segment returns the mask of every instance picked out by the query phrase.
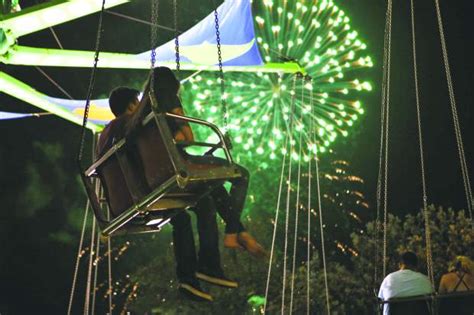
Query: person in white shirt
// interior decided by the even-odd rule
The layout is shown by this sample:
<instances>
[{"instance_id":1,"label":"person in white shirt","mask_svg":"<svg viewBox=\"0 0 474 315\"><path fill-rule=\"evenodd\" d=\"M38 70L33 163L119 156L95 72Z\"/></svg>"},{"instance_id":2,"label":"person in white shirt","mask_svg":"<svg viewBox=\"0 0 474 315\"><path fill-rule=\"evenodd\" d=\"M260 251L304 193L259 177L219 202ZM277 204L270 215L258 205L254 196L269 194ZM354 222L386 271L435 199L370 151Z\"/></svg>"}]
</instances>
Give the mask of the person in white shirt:
<instances>
[{"instance_id":1,"label":"person in white shirt","mask_svg":"<svg viewBox=\"0 0 474 315\"><path fill-rule=\"evenodd\" d=\"M398 264L401 269L386 276L381 285L378 295L379 298L386 301L392 298L406 297L423 295L432 293L433 291L432 286L427 276L416 271L418 260L416 254L410 251L407 251L401 255L400 263ZM384 315L389 315L389 304L384 304Z\"/></svg>"}]
</instances>

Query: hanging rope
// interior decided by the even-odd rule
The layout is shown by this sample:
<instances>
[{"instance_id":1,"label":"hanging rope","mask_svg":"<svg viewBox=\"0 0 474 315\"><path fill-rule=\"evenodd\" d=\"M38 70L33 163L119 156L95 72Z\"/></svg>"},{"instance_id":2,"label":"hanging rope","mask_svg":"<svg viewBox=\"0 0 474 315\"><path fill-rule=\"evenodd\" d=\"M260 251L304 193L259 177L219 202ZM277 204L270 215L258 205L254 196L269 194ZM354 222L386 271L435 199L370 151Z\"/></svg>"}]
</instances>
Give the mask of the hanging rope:
<instances>
[{"instance_id":1,"label":"hanging rope","mask_svg":"<svg viewBox=\"0 0 474 315\"><path fill-rule=\"evenodd\" d=\"M288 153L289 155L289 164L288 169L286 202L285 213L285 226L284 249L283 269L282 286L281 311L282 315L284 314L285 306L286 281L287 275L287 268L288 236L289 226L290 208L291 190L292 168L292 156L294 148L293 132L294 122L294 117L290 114L290 120L288 132L289 134L290 149ZM293 79L293 83L291 92L292 96L291 106L289 113L294 113L294 108L296 97L296 86L297 76L295 75Z\"/></svg>"},{"instance_id":2,"label":"hanging rope","mask_svg":"<svg viewBox=\"0 0 474 315\"><path fill-rule=\"evenodd\" d=\"M329 315L331 314L330 307L330 301L328 284L327 275L326 256L325 251L324 230L323 219L323 215L321 201L320 183L319 170L318 154L319 150L319 145L315 153L315 160L316 180L318 203L319 220L320 226L321 249L323 262L324 280L325 287L326 305L327 314Z\"/></svg>"},{"instance_id":3,"label":"hanging rope","mask_svg":"<svg viewBox=\"0 0 474 315\"><path fill-rule=\"evenodd\" d=\"M219 78L221 93L221 103L223 114L223 126L224 134L227 134L228 128L228 117L229 117L226 98L225 87L225 83L222 58L221 43L219 24L219 20L217 8L214 10L215 22L216 35L217 49L218 60L219 72Z\"/></svg>"},{"instance_id":4,"label":"hanging rope","mask_svg":"<svg viewBox=\"0 0 474 315\"><path fill-rule=\"evenodd\" d=\"M377 184L377 208L375 228L374 238L375 242L374 273L374 290L378 289L379 281L378 261L380 255L379 251L380 219L380 213L383 204L384 217L383 220L383 248L382 259L383 268L382 273L385 278L387 266L387 236L388 214L387 204L388 180L388 151L389 121L390 87L391 50L392 9L392 0L387 0L386 22L384 34L384 48L383 67L382 90L381 123L381 138L379 156L379 164ZM382 189L383 191L383 200L382 197Z\"/></svg>"},{"instance_id":5,"label":"hanging rope","mask_svg":"<svg viewBox=\"0 0 474 315\"><path fill-rule=\"evenodd\" d=\"M293 242L293 247L292 270L291 280L290 297L290 307L289 309L291 315L293 311L294 288L295 278L296 262L297 246L298 234L299 220L300 198L301 169L302 143L302 137L303 133L300 128L299 139L298 160L297 183L295 211L294 237ZM303 76L301 76L301 103L304 108L305 85L303 80L305 80ZM301 116L299 123L301 125L302 118Z\"/></svg>"},{"instance_id":6,"label":"hanging rope","mask_svg":"<svg viewBox=\"0 0 474 315\"><path fill-rule=\"evenodd\" d=\"M94 272L93 289L92 304L91 309L91 313L93 314L97 313L95 312L96 298L97 292L98 272L100 260L100 231L97 231L97 238L95 254L94 265Z\"/></svg>"},{"instance_id":7,"label":"hanging rope","mask_svg":"<svg viewBox=\"0 0 474 315\"><path fill-rule=\"evenodd\" d=\"M80 260L82 256L82 251L85 233L85 230L87 225L89 206L90 208L90 202L88 198L87 200L84 213L84 217L81 231L78 249L76 257L75 268L74 267L73 277L70 294L69 298L68 309L67 314L70 315L72 311L72 307L74 298L75 290L76 286Z\"/></svg>"},{"instance_id":8,"label":"hanging rope","mask_svg":"<svg viewBox=\"0 0 474 315\"><path fill-rule=\"evenodd\" d=\"M434 279L432 255L431 235L430 224L430 217L428 205L424 159L423 140L422 134L421 113L421 107L418 77L417 64L416 41L415 16L414 5L414 1L410 0L411 8L411 15L413 59L415 91L417 114L417 120L419 141L420 161L422 183L423 213L424 217L426 249L427 265L427 272L430 279L431 285L434 291Z\"/></svg>"},{"instance_id":9,"label":"hanging rope","mask_svg":"<svg viewBox=\"0 0 474 315\"><path fill-rule=\"evenodd\" d=\"M273 226L273 231L271 247L269 260L269 264L266 282L265 294L265 298L263 310L263 314L265 314L268 300L268 296L271 276L272 270L272 265L275 247L276 235L278 224L280 207L281 203L281 198L283 189L283 185L284 175L286 168L286 160L287 154L284 154L283 156L279 187L278 191L277 202L274 221ZM290 136L290 132L288 132L285 137L284 148L287 152Z\"/></svg>"},{"instance_id":10,"label":"hanging rope","mask_svg":"<svg viewBox=\"0 0 474 315\"><path fill-rule=\"evenodd\" d=\"M108 294L109 310L109 314L112 314L113 306L113 293L112 272L112 251L111 238L109 237L107 238L107 242L108 262L107 260L108 266L107 264L108 272Z\"/></svg>"},{"instance_id":11,"label":"hanging rope","mask_svg":"<svg viewBox=\"0 0 474 315\"><path fill-rule=\"evenodd\" d=\"M92 226L91 236L90 247L88 269L85 295L84 310L83 315L87 315L91 312L89 312L90 308L90 301L92 286L92 273L94 257L95 239L96 225L96 221L93 217Z\"/></svg>"},{"instance_id":12,"label":"hanging rope","mask_svg":"<svg viewBox=\"0 0 474 315\"><path fill-rule=\"evenodd\" d=\"M81 173L83 171L81 163L82 161L84 147L87 124L90 106L90 102L95 82L97 66L99 60L101 37L103 32L103 28L102 26L106 0L103 0L99 18L97 33L96 37L94 58L93 67L91 73L88 89L85 107L81 134L79 148L77 158L77 162Z\"/></svg>"},{"instance_id":13,"label":"hanging rope","mask_svg":"<svg viewBox=\"0 0 474 315\"><path fill-rule=\"evenodd\" d=\"M310 315L310 273L311 251L311 208L312 176L311 172L312 168L311 162L313 158L312 154L314 151L316 141L315 136L313 118L310 121L310 136L311 146L309 150L308 157L309 155L308 164L308 184L307 219L307 250L306 273L306 303L307 315ZM310 95L310 102L311 114L314 118L313 96L312 79L310 79L311 86Z\"/></svg>"},{"instance_id":14,"label":"hanging rope","mask_svg":"<svg viewBox=\"0 0 474 315\"><path fill-rule=\"evenodd\" d=\"M453 119L455 133L461 169L469 214L472 224L473 222L472 209L474 206L472 191L465 154L462 136L457 109L453 83L451 73L446 42L441 12L439 2L439 0L435 0L435 5L439 31L446 76L448 88L450 102Z\"/></svg>"}]
</instances>

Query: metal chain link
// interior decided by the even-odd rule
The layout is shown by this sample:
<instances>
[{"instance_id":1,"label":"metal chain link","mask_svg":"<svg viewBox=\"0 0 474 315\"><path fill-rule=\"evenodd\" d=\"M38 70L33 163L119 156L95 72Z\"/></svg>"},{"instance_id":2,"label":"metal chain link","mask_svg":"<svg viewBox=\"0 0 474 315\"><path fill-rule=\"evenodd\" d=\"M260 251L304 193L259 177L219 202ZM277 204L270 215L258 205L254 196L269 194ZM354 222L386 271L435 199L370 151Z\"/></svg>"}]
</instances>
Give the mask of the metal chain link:
<instances>
[{"instance_id":1,"label":"metal chain link","mask_svg":"<svg viewBox=\"0 0 474 315\"><path fill-rule=\"evenodd\" d=\"M105 4L106 0L103 0L99 18L97 33L96 37L94 58L93 67L91 72L85 106L83 120L82 128L79 147L77 161L80 170L82 173L82 168L81 163L82 161L84 148L87 125L90 108L90 102L92 95L93 89L95 84L96 72L99 59L101 38L103 31L103 19L105 8Z\"/></svg>"},{"instance_id":2,"label":"metal chain link","mask_svg":"<svg viewBox=\"0 0 474 315\"><path fill-rule=\"evenodd\" d=\"M433 272L432 249L431 241L430 216L428 206L427 188L425 172L424 155L421 118L421 107L419 87L418 76L417 63L416 40L415 16L414 1L410 0L411 10L412 41L414 75L415 91L417 115L417 120L419 141L420 161L422 185L423 210L425 230L426 253L427 263L427 272L433 289L434 291L434 276Z\"/></svg>"},{"instance_id":3,"label":"metal chain link","mask_svg":"<svg viewBox=\"0 0 474 315\"><path fill-rule=\"evenodd\" d=\"M390 84L391 52L391 40L392 18L392 0L387 0L386 22L384 36L383 76L382 81L382 95L381 118L379 161L379 165L377 183L377 209L374 236L375 255L374 256L374 290L378 289L379 275L378 267L379 257L379 239L381 226L380 219L380 215L382 204L384 208L383 229L383 246L382 261L383 267L382 272L384 277L386 274L387 250L387 229L388 221L387 198L388 168L388 156L389 110ZM384 195L382 201L382 190L384 190Z\"/></svg>"},{"instance_id":4,"label":"metal chain link","mask_svg":"<svg viewBox=\"0 0 474 315\"><path fill-rule=\"evenodd\" d=\"M384 173L384 225L383 248L383 275L385 278L387 271L387 251L388 243L387 245L388 222L388 163L389 141L389 129L390 97L390 84L391 62L391 44L392 12L392 0L389 0L390 4L389 19L388 51L387 70L387 84L386 88L385 111L385 150Z\"/></svg>"},{"instance_id":5,"label":"metal chain link","mask_svg":"<svg viewBox=\"0 0 474 315\"><path fill-rule=\"evenodd\" d=\"M150 71L150 90L154 95L154 70L156 62L156 58L157 36L157 25L159 14L159 0L151 0L151 26L150 44L151 48Z\"/></svg>"},{"instance_id":6,"label":"metal chain link","mask_svg":"<svg viewBox=\"0 0 474 315\"><path fill-rule=\"evenodd\" d=\"M178 8L178 0L173 0L174 8L174 18L175 38L175 45L176 69L179 75L180 67L180 53L179 40L178 21L178 12L177 14Z\"/></svg>"},{"instance_id":7,"label":"metal chain link","mask_svg":"<svg viewBox=\"0 0 474 315\"><path fill-rule=\"evenodd\" d=\"M228 111L225 90L225 84L223 68L222 55L221 46L221 42L219 26L219 20L217 8L214 10L215 22L216 35L217 49L218 59L219 73L219 77L221 93L221 104L223 112L223 123L224 133L227 133L228 129L228 115L229 117Z\"/></svg>"},{"instance_id":8,"label":"metal chain link","mask_svg":"<svg viewBox=\"0 0 474 315\"><path fill-rule=\"evenodd\" d=\"M453 119L455 133L462 173L464 186L469 214L472 224L474 224L472 212L474 206L474 202L467 163L464 148L458 114L455 96L450 67L448 55L447 47L439 2L439 0L435 0L435 4L442 51L445 68L447 83Z\"/></svg>"}]
</instances>

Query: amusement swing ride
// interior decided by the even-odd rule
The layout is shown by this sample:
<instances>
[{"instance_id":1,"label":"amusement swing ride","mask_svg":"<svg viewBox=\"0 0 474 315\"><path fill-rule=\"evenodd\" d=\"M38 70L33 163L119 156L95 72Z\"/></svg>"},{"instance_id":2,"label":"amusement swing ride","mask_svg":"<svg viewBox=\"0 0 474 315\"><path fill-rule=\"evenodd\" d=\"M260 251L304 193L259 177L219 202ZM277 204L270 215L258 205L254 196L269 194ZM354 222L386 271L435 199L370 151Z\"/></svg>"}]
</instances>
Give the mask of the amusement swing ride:
<instances>
[{"instance_id":1,"label":"amusement swing ride","mask_svg":"<svg viewBox=\"0 0 474 315\"><path fill-rule=\"evenodd\" d=\"M315 141L321 142L321 153L333 142L339 133L347 137L347 130L362 112L361 103L347 96L351 90L371 90L370 84L356 80L345 80L345 73L358 68L373 66L370 57L357 58L358 51L364 50L365 46L357 37L357 32L351 30L347 16L331 1L323 1L309 7L298 2L288 3L286 8L276 7L270 0L263 3L264 18L256 15L255 20L261 35L255 38L249 1L227 1L209 17L187 32L179 35L179 40L172 41L156 49L157 65L174 65L175 50L178 54L177 69L202 72L190 77L191 90L199 90L202 83L211 86L221 85L221 96L219 102L210 98L207 86L192 104L195 111L210 110L206 115L209 122L216 119L211 115L220 111L205 104L222 102L223 121L229 120L228 130L238 135L240 127L248 132L247 141L243 143L244 137L235 137L236 148L274 159L291 152L290 162L303 160L311 165L316 150ZM89 14L127 2L127 1L105 1L101 10L100 1L54 1L7 15L1 22L2 41L1 62L10 65L58 66L67 67L90 67L93 59L97 68L127 68L150 69L150 52L135 55L101 52L98 59L100 36L99 30L96 52L26 47L17 44L18 37ZM3 92L77 124L85 117L84 126L96 133L113 117L108 113L106 100L91 100L83 111L84 101L62 99L46 96L7 74L0 72L1 88ZM96 211L97 221L106 235L123 227L151 201L146 198L137 202L129 214L113 221L112 229L106 230L107 219ZM237 88L248 87L259 90L258 98L242 93L228 97L223 88L225 83L227 87ZM226 100L235 104L241 102L245 111L239 114L243 119L225 113ZM277 50L271 47L286 32L299 35L306 31L306 26L310 30L305 37L278 44ZM255 143L255 135L270 134L269 155L261 143ZM129 225L132 230L159 230L166 219L155 225ZM204 71L218 71L222 74L219 82L204 79ZM256 127L256 120L250 121L245 118L254 116L266 123L265 131ZM87 189L89 194L101 196L101 190L91 182ZM262 85L242 74L231 74L232 70L239 73L256 73ZM277 24L270 27L266 26L272 19L270 14L274 9L278 14ZM101 209L101 198L91 198L91 206L96 210ZM215 50L216 44L222 61L218 64L213 56L209 51ZM306 69L287 55L296 56L307 65ZM266 104L267 108L263 112L255 108L258 103ZM259 46L266 54L264 64L259 55ZM97 170L93 167L87 170L87 176L95 175ZM98 242L93 228L91 248ZM245 32L235 32L236 20ZM298 113L299 120L290 119L290 112ZM314 41L314 47L304 48L303 44ZM205 29L197 38L194 29ZM294 10L295 14L282 14L284 10ZM303 74L286 78L285 73ZM219 29L223 42L219 50ZM71 308L74 291L74 279L69 312ZM62 19L52 19L60 11ZM305 74L319 73L313 79ZM24 28L26 20L35 22ZM227 84L222 80L224 70L227 78ZM227 142L221 141L224 151ZM79 253L82 247L83 235L79 247ZM294 153L300 152L302 160ZM152 41L152 53L156 46ZM305 147L303 143L314 143ZM90 262L94 258L91 250ZM302 92L297 98L297 90ZM165 144L170 150L169 141ZM234 111L234 104L229 110Z\"/></svg>"}]
</instances>

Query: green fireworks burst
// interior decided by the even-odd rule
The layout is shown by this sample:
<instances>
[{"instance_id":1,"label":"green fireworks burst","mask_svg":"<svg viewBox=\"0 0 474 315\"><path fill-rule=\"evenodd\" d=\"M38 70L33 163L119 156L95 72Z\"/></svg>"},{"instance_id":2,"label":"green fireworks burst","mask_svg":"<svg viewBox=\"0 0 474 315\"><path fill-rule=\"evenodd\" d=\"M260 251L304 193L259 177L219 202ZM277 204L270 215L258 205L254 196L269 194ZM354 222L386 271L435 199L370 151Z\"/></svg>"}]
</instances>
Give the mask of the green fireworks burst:
<instances>
[{"instance_id":1,"label":"green fireworks burst","mask_svg":"<svg viewBox=\"0 0 474 315\"><path fill-rule=\"evenodd\" d=\"M257 73L226 73L226 98L229 110L229 122L228 129L234 140L234 154L241 160L252 159L256 156L273 159L291 151L293 159L303 158L308 159L311 150L316 148L323 153L339 135L347 136L350 128L364 112L362 104L357 96L362 91L371 91L371 84L356 77L361 73L360 69L374 66L371 58L365 54L366 46L358 37L358 33L351 28L349 17L330 0L316 1L311 5L304 4L304 1L266 1L254 3L256 35L265 62L280 62L284 60L298 61L312 79L296 78L292 75ZM223 116L220 101L219 83L214 74L200 74L190 79L182 94L190 115L200 117L222 126ZM290 134L291 149L284 144L287 134ZM299 145L303 146L304 150L295 150Z\"/></svg>"}]
</instances>

